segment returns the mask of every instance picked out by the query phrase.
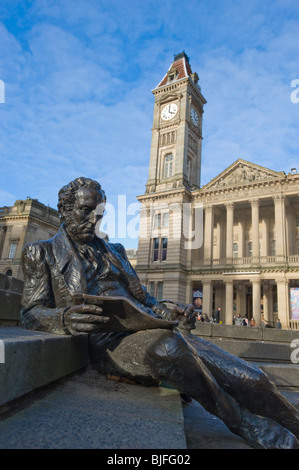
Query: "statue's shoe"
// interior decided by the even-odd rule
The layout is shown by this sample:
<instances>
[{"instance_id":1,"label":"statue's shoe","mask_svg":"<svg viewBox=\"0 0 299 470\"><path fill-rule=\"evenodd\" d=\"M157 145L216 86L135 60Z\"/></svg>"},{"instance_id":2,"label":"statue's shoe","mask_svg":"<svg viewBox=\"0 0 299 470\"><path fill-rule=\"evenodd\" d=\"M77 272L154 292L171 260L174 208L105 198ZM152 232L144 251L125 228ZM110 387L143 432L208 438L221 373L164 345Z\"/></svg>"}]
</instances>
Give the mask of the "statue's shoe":
<instances>
[{"instance_id":1,"label":"statue's shoe","mask_svg":"<svg viewBox=\"0 0 299 470\"><path fill-rule=\"evenodd\" d=\"M251 445L256 448L271 449L299 449L299 442L292 432L271 419L255 415L245 411L242 417L242 422L240 430L241 432L241 436Z\"/></svg>"}]
</instances>

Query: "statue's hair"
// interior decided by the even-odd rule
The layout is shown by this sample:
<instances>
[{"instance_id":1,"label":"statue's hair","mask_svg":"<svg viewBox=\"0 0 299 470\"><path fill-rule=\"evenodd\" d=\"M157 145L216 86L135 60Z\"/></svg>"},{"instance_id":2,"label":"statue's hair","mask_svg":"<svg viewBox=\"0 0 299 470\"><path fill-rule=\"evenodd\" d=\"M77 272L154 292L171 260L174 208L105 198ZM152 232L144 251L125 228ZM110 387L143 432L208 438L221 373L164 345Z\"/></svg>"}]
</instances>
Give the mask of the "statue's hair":
<instances>
[{"instance_id":1,"label":"statue's hair","mask_svg":"<svg viewBox=\"0 0 299 470\"><path fill-rule=\"evenodd\" d=\"M75 196L77 191L82 188L94 189L100 193L101 193L102 201L106 203L106 196L104 190L102 190L101 186L97 181L87 178L83 177L79 177L69 183L61 188L58 194L58 202L57 207L63 221L63 213L71 210L74 204L75 200Z\"/></svg>"}]
</instances>

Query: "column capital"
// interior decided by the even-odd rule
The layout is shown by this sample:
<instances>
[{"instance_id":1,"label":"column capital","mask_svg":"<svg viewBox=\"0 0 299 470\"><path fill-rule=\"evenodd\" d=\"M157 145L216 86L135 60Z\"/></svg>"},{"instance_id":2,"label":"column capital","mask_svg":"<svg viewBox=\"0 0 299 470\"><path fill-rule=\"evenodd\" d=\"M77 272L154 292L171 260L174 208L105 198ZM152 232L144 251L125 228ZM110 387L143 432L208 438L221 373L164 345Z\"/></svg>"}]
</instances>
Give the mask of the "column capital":
<instances>
[{"instance_id":1,"label":"column capital","mask_svg":"<svg viewBox=\"0 0 299 470\"><path fill-rule=\"evenodd\" d=\"M204 206L204 210L206 211L210 211L213 212L214 210L214 206L210 204L208 204Z\"/></svg>"},{"instance_id":2,"label":"column capital","mask_svg":"<svg viewBox=\"0 0 299 470\"><path fill-rule=\"evenodd\" d=\"M274 203L280 202L284 202L285 200L285 195L281 194L275 194L277 195L273 195L272 198L274 201Z\"/></svg>"},{"instance_id":3,"label":"column capital","mask_svg":"<svg viewBox=\"0 0 299 470\"><path fill-rule=\"evenodd\" d=\"M233 202L227 202L223 205L225 205L226 209L234 209L235 205L235 203Z\"/></svg>"},{"instance_id":4,"label":"column capital","mask_svg":"<svg viewBox=\"0 0 299 470\"><path fill-rule=\"evenodd\" d=\"M289 283L289 279L275 279L276 284L277 284L284 285L282 284L288 285Z\"/></svg>"},{"instance_id":5,"label":"column capital","mask_svg":"<svg viewBox=\"0 0 299 470\"><path fill-rule=\"evenodd\" d=\"M259 198L255 198L251 200L250 199L251 207L259 207Z\"/></svg>"}]
</instances>

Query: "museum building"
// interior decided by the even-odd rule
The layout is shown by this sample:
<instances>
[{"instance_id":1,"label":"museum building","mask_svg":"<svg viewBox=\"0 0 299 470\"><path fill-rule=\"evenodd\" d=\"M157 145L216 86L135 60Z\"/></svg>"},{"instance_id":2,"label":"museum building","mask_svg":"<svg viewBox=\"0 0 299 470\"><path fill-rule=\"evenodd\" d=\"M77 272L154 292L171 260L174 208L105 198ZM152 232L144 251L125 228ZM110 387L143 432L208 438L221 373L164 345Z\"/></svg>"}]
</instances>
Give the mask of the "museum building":
<instances>
[{"instance_id":1,"label":"museum building","mask_svg":"<svg viewBox=\"0 0 299 470\"><path fill-rule=\"evenodd\" d=\"M43 204L36 199L29 198L15 201L14 206L8 206L0 207L0 273L23 280L22 263L22 254L23 248L27 243L50 238L58 231L60 224L60 220L58 211Z\"/></svg>"},{"instance_id":2,"label":"museum building","mask_svg":"<svg viewBox=\"0 0 299 470\"><path fill-rule=\"evenodd\" d=\"M139 242L135 268L142 282L152 294L161 299L168 299L184 303L194 303L209 319L216 308L221 307L221 322L232 325L234 314L254 320L257 327L261 324L273 326L279 317L283 328L299 329L299 175L296 169L278 172L241 159L237 160L207 184L201 187L202 119L206 102L198 82L198 75L192 72L189 59L184 52L175 56L171 66L158 85L152 90L154 97L154 109L149 171L145 194L137 197L141 204Z\"/></svg>"}]
</instances>

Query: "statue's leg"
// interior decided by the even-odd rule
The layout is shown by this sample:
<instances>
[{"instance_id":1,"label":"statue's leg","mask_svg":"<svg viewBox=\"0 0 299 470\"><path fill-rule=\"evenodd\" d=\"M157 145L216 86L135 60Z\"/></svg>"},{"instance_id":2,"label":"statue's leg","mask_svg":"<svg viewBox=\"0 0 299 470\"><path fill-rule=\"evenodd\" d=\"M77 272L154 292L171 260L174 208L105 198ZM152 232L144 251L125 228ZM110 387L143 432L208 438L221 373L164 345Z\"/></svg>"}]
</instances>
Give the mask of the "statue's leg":
<instances>
[{"instance_id":1,"label":"statue's leg","mask_svg":"<svg viewBox=\"0 0 299 470\"><path fill-rule=\"evenodd\" d=\"M246 407L250 412L273 419L289 429L299 440L299 412L277 389L274 383L272 383L264 372L256 366L228 353L222 349L203 339L191 334L186 334L182 333L185 339L191 347L193 347L198 355L218 382L226 392L237 400L240 405Z\"/></svg>"},{"instance_id":2,"label":"statue's leg","mask_svg":"<svg viewBox=\"0 0 299 470\"><path fill-rule=\"evenodd\" d=\"M253 447L274 448L299 448L299 444L293 434L272 420L257 416L240 407L236 400L226 393L216 380L195 351L180 334L165 330L149 330L137 332L131 335L117 335L111 338L110 344L103 348L101 341L98 349L96 337L91 338L90 348L92 363L103 373L111 373L149 384L163 381L167 382L182 393L186 393L203 405L206 410L220 418L233 433L243 436ZM99 354L96 349L102 350Z\"/></svg>"}]
</instances>

